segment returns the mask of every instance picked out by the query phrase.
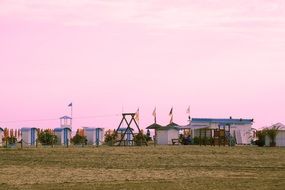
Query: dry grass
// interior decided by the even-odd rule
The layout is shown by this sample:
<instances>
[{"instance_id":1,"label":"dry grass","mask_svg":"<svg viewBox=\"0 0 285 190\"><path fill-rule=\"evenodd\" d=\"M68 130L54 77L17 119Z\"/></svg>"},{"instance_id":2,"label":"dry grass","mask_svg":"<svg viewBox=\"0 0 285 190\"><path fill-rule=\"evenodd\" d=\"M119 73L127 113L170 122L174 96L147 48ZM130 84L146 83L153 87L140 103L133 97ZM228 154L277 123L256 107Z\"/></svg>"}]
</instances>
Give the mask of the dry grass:
<instances>
[{"instance_id":1,"label":"dry grass","mask_svg":"<svg viewBox=\"0 0 285 190\"><path fill-rule=\"evenodd\" d=\"M0 149L0 189L165 189L260 189L284 189L285 185L285 149L281 148L234 147L172 146L158 146L156 147L110 147L88 148L54 148L22 149Z\"/></svg>"}]
</instances>

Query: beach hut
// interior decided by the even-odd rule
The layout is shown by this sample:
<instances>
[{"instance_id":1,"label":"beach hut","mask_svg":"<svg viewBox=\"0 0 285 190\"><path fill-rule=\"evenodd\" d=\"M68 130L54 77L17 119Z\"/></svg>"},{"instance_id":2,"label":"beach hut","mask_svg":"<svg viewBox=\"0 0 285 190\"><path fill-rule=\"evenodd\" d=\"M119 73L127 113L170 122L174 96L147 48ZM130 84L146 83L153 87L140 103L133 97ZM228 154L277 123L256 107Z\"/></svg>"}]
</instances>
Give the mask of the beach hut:
<instances>
[{"instance_id":1,"label":"beach hut","mask_svg":"<svg viewBox=\"0 0 285 190\"><path fill-rule=\"evenodd\" d=\"M86 136L87 140L87 144L90 145L102 145L102 144L104 140L104 128L92 128L86 127L88 128L84 128L84 135Z\"/></svg>"},{"instance_id":2,"label":"beach hut","mask_svg":"<svg viewBox=\"0 0 285 190\"><path fill-rule=\"evenodd\" d=\"M36 146L37 136L37 129L35 128L21 128L21 132L22 142L23 147L31 147Z\"/></svg>"},{"instance_id":3,"label":"beach hut","mask_svg":"<svg viewBox=\"0 0 285 190\"><path fill-rule=\"evenodd\" d=\"M176 141L179 137L179 129L180 131L179 125L178 125L174 123L170 123L170 124L166 126L160 127L157 126L156 131L157 144L162 145L173 144L173 140L175 139Z\"/></svg>"},{"instance_id":4,"label":"beach hut","mask_svg":"<svg viewBox=\"0 0 285 190\"><path fill-rule=\"evenodd\" d=\"M4 136L4 129L0 127L0 148L3 144L3 141L2 140Z\"/></svg>"},{"instance_id":5,"label":"beach hut","mask_svg":"<svg viewBox=\"0 0 285 190\"><path fill-rule=\"evenodd\" d=\"M71 129L68 127L64 128L56 128L55 127L54 132L57 137L57 144L64 145L68 145L70 144L71 136Z\"/></svg>"},{"instance_id":6,"label":"beach hut","mask_svg":"<svg viewBox=\"0 0 285 190\"><path fill-rule=\"evenodd\" d=\"M135 131L131 128L119 128L117 131L118 137L116 138L121 139L123 136L124 134L124 137L120 143L122 143L122 145L133 145L133 137L132 132Z\"/></svg>"},{"instance_id":7,"label":"beach hut","mask_svg":"<svg viewBox=\"0 0 285 190\"><path fill-rule=\"evenodd\" d=\"M285 125L282 124L282 123L278 123L276 124L271 126L271 129L274 125L275 126L279 128L277 134L275 141L276 142L276 146L280 147L284 147L285 145ZM265 146L270 146L270 139L267 135L265 138Z\"/></svg>"}]
</instances>

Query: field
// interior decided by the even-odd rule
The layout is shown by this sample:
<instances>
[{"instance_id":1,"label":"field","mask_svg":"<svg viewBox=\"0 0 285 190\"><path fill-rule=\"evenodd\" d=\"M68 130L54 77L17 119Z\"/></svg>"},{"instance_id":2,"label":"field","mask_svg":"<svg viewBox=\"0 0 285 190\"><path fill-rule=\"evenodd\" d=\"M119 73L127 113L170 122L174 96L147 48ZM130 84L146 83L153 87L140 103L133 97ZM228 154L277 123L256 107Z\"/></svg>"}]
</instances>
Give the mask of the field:
<instances>
[{"instance_id":1,"label":"field","mask_svg":"<svg viewBox=\"0 0 285 190\"><path fill-rule=\"evenodd\" d=\"M0 148L0 189L165 189L256 189L260 190L265 189L285 189L285 148L233 147L176 146L122 147L103 147L95 148L50 148L8 149Z\"/></svg>"}]
</instances>

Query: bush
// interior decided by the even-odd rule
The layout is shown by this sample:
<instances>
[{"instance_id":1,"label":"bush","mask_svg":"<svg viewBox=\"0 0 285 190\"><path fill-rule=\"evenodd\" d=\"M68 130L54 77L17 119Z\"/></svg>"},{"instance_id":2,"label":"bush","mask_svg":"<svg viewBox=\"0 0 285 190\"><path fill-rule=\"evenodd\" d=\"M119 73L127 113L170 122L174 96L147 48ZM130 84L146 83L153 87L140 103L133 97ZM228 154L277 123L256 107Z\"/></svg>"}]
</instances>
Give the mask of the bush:
<instances>
[{"instance_id":1,"label":"bush","mask_svg":"<svg viewBox=\"0 0 285 190\"><path fill-rule=\"evenodd\" d=\"M57 143L57 139L58 140L56 135L52 134L53 133L49 130L45 130L38 133L38 138L39 142L43 145L52 145Z\"/></svg>"},{"instance_id":2,"label":"bush","mask_svg":"<svg viewBox=\"0 0 285 190\"><path fill-rule=\"evenodd\" d=\"M257 135L258 140L255 141L255 143L256 145L261 147L265 145L265 142L266 132L264 129L256 132L256 137Z\"/></svg>"},{"instance_id":3,"label":"bush","mask_svg":"<svg viewBox=\"0 0 285 190\"><path fill-rule=\"evenodd\" d=\"M83 136L78 133L71 139L71 142L75 145L80 145L87 144L87 141L86 136Z\"/></svg>"},{"instance_id":4,"label":"bush","mask_svg":"<svg viewBox=\"0 0 285 190\"><path fill-rule=\"evenodd\" d=\"M112 132L106 132L105 135L105 140L104 140L106 144L111 146L115 144L117 137L118 136L115 130L111 133Z\"/></svg>"},{"instance_id":5,"label":"bush","mask_svg":"<svg viewBox=\"0 0 285 190\"><path fill-rule=\"evenodd\" d=\"M139 133L135 135L133 141L134 139L135 145L140 146L144 143L150 140L152 138L147 138L149 137L141 132L139 132Z\"/></svg>"},{"instance_id":6,"label":"bush","mask_svg":"<svg viewBox=\"0 0 285 190\"><path fill-rule=\"evenodd\" d=\"M13 136L9 137L6 138L8 144L11 145L18 143L17 142L17 138Z\"/></svg>"},{"instance_id":7,"label":"bush","mask_svg":"<svg viewBox=\"0 0 285 190\"><path fill-rule=\"evenodd\" d=\"M276 137L278 133L279 128L278 126L274 126L271 128L265 128L264 131L265 135L267 135L269 137L270 141L270 145L271 147L275 147L276 145Z\"/></svg>"}]
</instances>

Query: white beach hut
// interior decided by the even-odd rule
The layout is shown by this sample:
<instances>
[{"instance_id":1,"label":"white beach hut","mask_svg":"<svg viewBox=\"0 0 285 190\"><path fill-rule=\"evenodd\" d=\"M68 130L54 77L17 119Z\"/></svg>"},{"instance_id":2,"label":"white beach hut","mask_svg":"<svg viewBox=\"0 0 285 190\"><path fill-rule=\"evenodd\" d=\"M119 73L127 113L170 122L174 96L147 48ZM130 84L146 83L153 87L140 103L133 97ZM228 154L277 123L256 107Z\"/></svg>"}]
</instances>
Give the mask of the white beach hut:
<instances>
[{"instance_id":1,"label":"white beach hut","mask_svg":"<svg viewBox=\"0 0 285 190\"><path fill-rule=\"evenodd\" d=\"M37 136L37 129L35 128L21 128L21 133L23 146L26 147L31 147L36 146Z\"/></svg>"},{"instance_id":2,"label":"white beach hut","mask_svg":"<svg viewBox=\"0 0 285 190\"><path fill-rule=\"evenodd\" d=\"M104 128L92 128L86 127L88 128L84 128L84 135L86 136L87 140L87 144L90 145L102 145L102 144L104 140Z\"/></svg>"},{"instance_id":3,"label":"white beach hut","mask_svg":"<svg viewBox=\"0 0 285 190\"><path fill-rule=\"evenodd\" d=\"M54 132L57 137L57 144L64 145L68 145L70 144L71 136L71 130L68 126L67 128L56 128L55 127Z\"/></svg>"},{"instance_id":4,"label":"white beach hut","mask_svg":"<svg viewBox=\"0 0 285 190\"><path fill-rule=\"evenodd\" d=\"M0 147L3 146L3 141L2 140L4 136L4 129L0 127Z\"/></svg>"},{"instance_id":5,"label":"white beach hut","mask_svg":"<svg viewBox=\"0 0 285 190\"><path fill-rule=\"evenodd\" d=\"M174 123L172 123L168 125L163 127L156 128L156 136L157 144L162 145L172 144L172 139L178 139L179 137L179 131L180 129L178 125Z\"/></svg>"}]
</instances>

